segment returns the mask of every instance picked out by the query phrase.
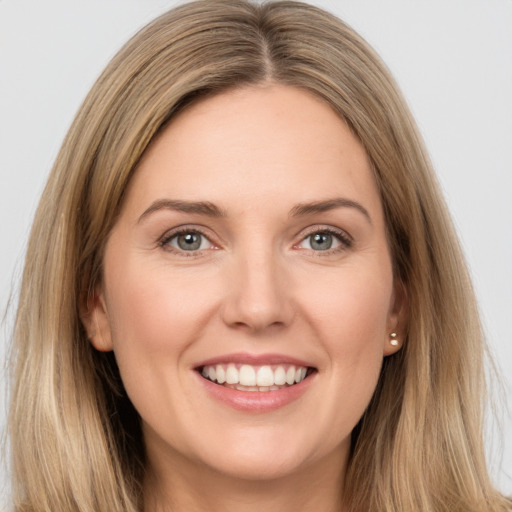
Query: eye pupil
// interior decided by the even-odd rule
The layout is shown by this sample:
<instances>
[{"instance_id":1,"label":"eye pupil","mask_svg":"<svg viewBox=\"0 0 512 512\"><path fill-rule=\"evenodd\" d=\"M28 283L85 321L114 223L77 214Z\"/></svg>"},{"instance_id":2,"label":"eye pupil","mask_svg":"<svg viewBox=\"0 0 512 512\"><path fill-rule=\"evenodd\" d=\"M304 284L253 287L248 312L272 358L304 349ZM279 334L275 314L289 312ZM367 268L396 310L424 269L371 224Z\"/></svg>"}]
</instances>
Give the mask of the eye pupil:
<instances>
[{"instance_id":1,"label":"eye pupil","mask_svg":"<svg viewBox=\"0 0 512 512\"><path fill-rule=\"evenodd\" d=\"M201 244L201 236L196 233L188 233L177 236L177 244L180 249L187 251L196 250L200 248Z\"/></svg>"},{"instance_id":2,"label":"eye pupil","mask_svg":"<svg viewBox=\"0 0 512 512\"><path fill-rule=\"evenodd\" d=\"M325 233L317 233L312 235L310 240L311 248L315 250L327 250L332 247L333 239L332 235Z\"/></svg>"}]
</instances>

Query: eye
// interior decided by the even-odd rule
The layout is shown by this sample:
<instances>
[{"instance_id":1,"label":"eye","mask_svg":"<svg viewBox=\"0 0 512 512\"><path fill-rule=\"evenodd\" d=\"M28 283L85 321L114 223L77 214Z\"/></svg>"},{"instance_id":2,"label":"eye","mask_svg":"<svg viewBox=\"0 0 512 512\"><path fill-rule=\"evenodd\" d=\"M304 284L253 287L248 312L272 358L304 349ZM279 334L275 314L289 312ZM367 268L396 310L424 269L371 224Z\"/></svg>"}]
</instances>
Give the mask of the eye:
<instances>
[{"instance_id":1,"label":"eye","mask_svg":"<svg viewBox=\"0 0 512 512\"><path fill-rule=\"evenodd\" d=\"M332 234L325 232L318 232L307 236L299 245L302 248L311 249L317 251L325 251L336 247L340 245L340 242Z\"/></svg>"},{"instance_id":2,"label":"eye","mask_svg":"<svg viewBox=\"0 0 512 512\"><path fill-rule=\"evenodd\" d=\"M214 246L206 236L199 232L194 230L185 230L175 233L165 238L162 242L162 246L178 251L194 252L213 248Z\"/></svg>"},{"instance_id":3,"label":"eye","mask_svg":"<svg viewBox=\"0 0 512 512\"><path fill-rule=\"evenodd\" d=\"M341 249L350 247L352 242L348 235L334 230L323 229L315 231L307 235L297 246L298 248L312 250L317 252Z\"/></svg>"}]
</instances>

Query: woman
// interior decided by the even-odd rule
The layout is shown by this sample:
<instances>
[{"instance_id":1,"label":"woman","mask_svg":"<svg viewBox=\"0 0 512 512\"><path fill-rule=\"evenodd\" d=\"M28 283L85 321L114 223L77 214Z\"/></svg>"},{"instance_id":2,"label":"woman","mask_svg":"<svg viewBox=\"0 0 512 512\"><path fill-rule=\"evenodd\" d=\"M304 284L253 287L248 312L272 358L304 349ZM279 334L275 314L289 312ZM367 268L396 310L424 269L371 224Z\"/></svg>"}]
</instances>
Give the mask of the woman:
<instances>
[{"instance_id":1,"label":"woman","mask_svg":"<svg viewBox=\"0 0 512 512\"><path fill-rule=\"evenodd\" d=\"M68 134L42 198L30 237L15 332L17 371L10 419L16 506L19 511L120 510L382 510L469 511L507 510L511 504L492 489L486 470L482 444L482 336L471 287L456 238L416 129L391 77L366 43L339 20L313 7L291 1L257 6L244 1L199 1L168 12L139 33L116 56L91 91Z\"/></svg>"}]
</instances>

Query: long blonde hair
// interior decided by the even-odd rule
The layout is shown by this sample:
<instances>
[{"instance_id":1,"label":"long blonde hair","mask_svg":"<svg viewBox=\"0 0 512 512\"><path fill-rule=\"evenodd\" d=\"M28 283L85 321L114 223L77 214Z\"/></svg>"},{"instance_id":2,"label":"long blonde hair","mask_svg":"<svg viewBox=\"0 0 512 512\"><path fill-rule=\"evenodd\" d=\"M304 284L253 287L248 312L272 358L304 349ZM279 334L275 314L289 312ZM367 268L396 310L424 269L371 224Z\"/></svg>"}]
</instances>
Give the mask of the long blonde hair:
<instances>
[{"instance_id":1,"label":"long blonde hair","mask_svg":"<svg viewBox=\"0 0 512 512\"><path fill-rule=\"evenodd\" d=\"M201 0L177 8L161 16L129 41L104 71L83 104L63 144L37 210L29 242L14 335L15 374L10 419L15 504L18 511L86 512L140 512L145 458L138 416L125 394L113 355L95 352L79 320L80 309L101 277L103 247L117 216L127 185L142 154L165 123L197 99L239 86L268 81L300 87L325 100L347 123L363 144L372 163L384 207L396 278L405 284L409 306L408 334L402 351L384 361L380 380L370 405L354 431L344 497L349 511L394 512L399 510L433 512L507 511L507 501L492 488L486 469L482 439L482 408L484 399L483 338L472 288L456 236L415 124L388 71L365 41L343 22L318 8L289 0L256 5L244 0Z\"/></svg>"}]
</instances>

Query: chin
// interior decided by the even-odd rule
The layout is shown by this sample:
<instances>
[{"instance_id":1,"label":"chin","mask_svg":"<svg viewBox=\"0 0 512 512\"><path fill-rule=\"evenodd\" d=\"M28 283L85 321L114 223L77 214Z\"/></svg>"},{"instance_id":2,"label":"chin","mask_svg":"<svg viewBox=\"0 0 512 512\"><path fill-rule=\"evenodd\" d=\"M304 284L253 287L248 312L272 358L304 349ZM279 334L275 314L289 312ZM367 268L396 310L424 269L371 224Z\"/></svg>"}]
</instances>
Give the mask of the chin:
<instances>
[{"instance_id":1,"label":"chin","mask_svg":"<svg viewBox=\"0 0 512 512\"><path fill-rule=\"evenodd\" d=\"M256 454L250 454L249 456L243 455L233 456L223 461L218 460L216 464L209 466L215 471L221 474L239 480L248 481L264 481L279 480L300 472L309 466L308 462L294 454L279 454L279 456L264 456Z\"/></svg>"},{"instance_id":2,"label":"chin","mask_svg":"<svg viewBox=\"0 0 512 512\"><path fill-rule=\"evenodd\" d=\"M263 427L259 430L269 429L266 433L253 431L238 435L230 433L224 437L232 441L222 446L218 444L202 451L201 458L203 465L222 475L237 479L248 481L266 481L282 479L309 470L318 463L324 464L330 458L336 459L339 468L339 461L344 459L344 454L348 452L349 442L336 446L323 445L320 439L315 442L308 438L307 434L299 435L290 435L289 431L284 433L272 426Z\"/></svg>"}]
</instances>

